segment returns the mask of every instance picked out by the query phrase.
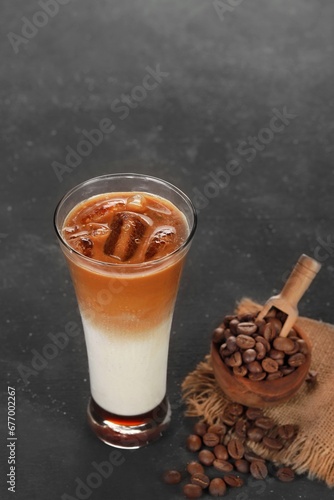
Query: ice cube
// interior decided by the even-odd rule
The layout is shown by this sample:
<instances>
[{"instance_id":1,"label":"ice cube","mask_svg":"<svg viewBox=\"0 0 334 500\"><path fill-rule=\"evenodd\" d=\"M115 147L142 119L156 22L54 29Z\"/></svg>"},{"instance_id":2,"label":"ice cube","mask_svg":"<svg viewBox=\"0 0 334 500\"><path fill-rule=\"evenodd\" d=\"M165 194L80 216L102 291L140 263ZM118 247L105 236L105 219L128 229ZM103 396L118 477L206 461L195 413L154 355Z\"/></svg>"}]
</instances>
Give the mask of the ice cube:
<instances>
[{"instance_id":1,"label":"ice cube","mask_svg":"<svg viewBox=\"0 0 334 500\"><path fill-rule=\"evenodd\" d=\"M127 261L133 257L142 241L142 239L147 228L150 223L150 219L133 212L118 212L112 220L110 227L111 231L104 245L104 254L115 257L123 261Z\"/></svg>"},{"instance_id":2,"label":"ice cube","mask_svg":"<svg viewBox=\"0 0 334 500\"><path fill-rule=\"evenodd\" d=\"M126 206L127 210L139 213L143 213L146 209L146 199L144 195L142 194L138 194L138 193L128 198L127 201Z\"/></svg>"},{"instance_id":3,"label":"ice cube","mask_svg":"<svg viewBox=\"0 0 334 500\"><path fill-rule=\"evenodd\" d=\"M94 245L92 240L86 236L80 236L72 240L71 242L71 246L76 250L82 254L87 257L93 257L93 247Z\"/></svg>"},{"instance_id":4,"label":"ice cube","mask_svg":"<svg viewBox=\"0 0 334 500\"><path fill-rule=\"evenodd\" d=\"M170 226L163 227L159 227L153 234L150 239L145 255L145 261L153 259L157 259L162 257L166 255L171 252L174 248L176 237L176 231L174 227Z\"/></svg>"}]
</instances>

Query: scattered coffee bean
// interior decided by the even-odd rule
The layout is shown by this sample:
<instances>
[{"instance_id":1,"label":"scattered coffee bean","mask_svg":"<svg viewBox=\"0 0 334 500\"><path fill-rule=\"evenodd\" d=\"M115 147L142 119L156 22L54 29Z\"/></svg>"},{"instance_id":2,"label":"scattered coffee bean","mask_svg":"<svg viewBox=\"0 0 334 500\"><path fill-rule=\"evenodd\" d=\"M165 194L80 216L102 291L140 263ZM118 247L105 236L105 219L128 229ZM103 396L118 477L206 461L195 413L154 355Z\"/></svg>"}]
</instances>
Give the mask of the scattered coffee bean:
<instances>
[{"instance_id":1,"label":"scattered coffee bean","mask_svg":"<svg viewBox=\"0 0 334 500\"><path fill-rule=\"evenodd\" d=\"M251 462L250 467L250 472L255 479L259 479L262 480L266 478L268 474L268 470L266 464L261 460L255 460Z\"/></svg>"},{"instance_id":2,"label":"scattered coffee bean","mask_svg":"<svg viewBox=\"0 0 334 500\"><path fill-rule=\"evenodd\" d=\"M261 442L263 438L265 433L264 430L258 427L255 426L250 428L247 431L247 435L250 440L256 442Z\"/></svg>"},{"instance_id":3,"label":"scattered coffee bean","mask_svg":"<svg viewBox=\"0 0 334 500\"><path fill-rule=\"evenodd\" d=\"M204 467L199 462L193 461L189 463L188 463L186 468L187 472L191 475L193 475L197 473L201 473L204 474Z\"/></svg>"},{"instance_id":4,"label":"scattered coffee bean","mask_svg":"<svg viewBox=\"0 0 334 500\"><path fill-rule=\"evenodd\" d=\"M198 459L200 463L206 466L211 466L216 458L213 452L209 450L203 449L202 451L201 449L198 455Z\"/></svg>"},{"instance_id":5,"label":"scattered coffee bean","mask_svg":"<svg viewBox=\"0 0 334 500\"><path fill-rule=\"evenodd\" d=\"M226 446L223 445L223 444L219 444L215 446L213 451L217 459L226 460L228 460L229 456Z\"/></svg>"},{"instance_id":6,"label":"scattered coffee bean","mask_svg":"<svg viewBox=\"0 0 334 500\"><path fill-rule=\"evenodd\" d=\"M164 472L163 477L164 482L168 484L177 484L181 482L182 477L180 472L176 470L168 470Z\"/></svg>"},{"instance_id":7,"label":"scattered coffee bean","mask_svg":"<svg viewBox=\"0 0 334 500\"><path fill-rule=\"evenodd\" d=\"M249 473L250 468L250 464L247 460L243 459L237 459L234 464L235 467L238 472L246 474Z\"/></svg>"},{"instance_id":8,"label":"scattered coffee bean","mask_svg":"<svg viewBox=\"0 0 334 500\"><path fill-rule=\"evenodd\" d=\"M210 483L209 488L209 492L211 496L217 496L215 497L224 496L225 494L227 489L225 481L221 478L213 478Z\"/></svg>"},{"instance_id":9,"label":"scattered coffee bean","mask_svg":"<svg viewBox=\"0 0 334 500\"><path fill-rule=\"evenodd\" d=\"M215 424L214 425L210 425L207 430L208 433L214 433L219 435L220 436L224 436L226 433L227 429L225 425Z\"/></svg>"},{"instance_id":10,"label":"scattered coffee bean","mask_svg":"<svg viewBox=\"0 0 334 500\"><path fill-rule=\"evenodd\" d=\"M243 486L244 482L243 479L238 476L232 475L233 474L228 474L224 476L224 480L226 484L232 487L239 487Z\"/></svg>"},{"instance_id":11,"label":"scattered coffee bean","mask_svg":"<svg viewBox=\"0 0 334 500\"><path fill-rule=\"evenodd\" d=\"M275 422L271 419L267 417L261 417L255 420L255 424L256 426L262 428L260 429L268 430L272 429L275 425Z\"/></svg>"},{"instance_id":12,"label":"scattered coffee bean","mask_svg":"<svg viewBox=\"0 0 334 500\"><path fill-rule=\"evenodd\" d=\"M294 471L290 468L286 467L283 467L279 469L278 470L276 474L276 475L279 480L283 482L290 482L294 480L295 476L295 475Z\"/></svg>"},{"instance_id":13,"label":"scattered coffee bean","mask_svg":"<svg viewBox=\"0 0 334 500\"><path fill-rule=\"evenodd\" d=\"M234 467L232 463L227 460L217 459L216 458L213 462L213 465L215 469L220 471L223 472L230 472L232 471Z\"/></svg>"},{"instance_id":14,"label":"scattered coffee bean","mask_svg":"<svg viewBox=\"0 0 334 500\"><path fill-rule=\"evenodd\" d=\"M204 436L204 435L207 431L208 427L207 426L204 422L200 421L195 424L193 430L194 434L198 435L199 436Z\"/></svg>"},{"instance_id":15,"label":"scattered coffee bean","mask_svg":"<svg viewBox=\"0 0 334 500\"><path fill-rule=\"evenodd\" d=\"M293 425L286 424L288 425L283 425L278 427L278 435L284 440L290 440L294 437L295 433L295 429Z\"/></svg>"},{"instance_id":16,"label":"scattered coffee bean","mask_svg":"<svg viewBox=\"0 0 334 500\"><path fill-rule=\"evenodd\" d=\"M250 420L255 420L264 416L263 411L262 409L256 408L251 408L251 407L246 410L246 417Z\"/></svg>"},{"instance_id":17,"label":"scattered coffee bean","mask_svg":"<svg viewBox=\"0 0 334 500\"><path fill-rule=\"evenodd\" d=\"M191 483L199 486L203 489L207 488L208 487L210 483L210 479L209 478L206 474L200 473L196 473L192 475L191 479Z\"/></svg>"},{"instance_id":18,"label":"scattered coffee bean","mask_svg":"<svg viewBox=\"0 0 334 500\"><path fill-rule=\"evenodd\" d=\"M266 436L265 435L262 441L262 444L266 447L271 450L277 450L277 451L281 450L283 446L281 442L277 439Z\"/></svg>"},{"instance_id":19,"label":"scattered coffee bean","mask_svg":"<svg viewBox=\"0 0 334 500\"><path fill-rule=\"evenodd\" d=\"M263 459L258 455L253 452L249 451L245 451L244 456L244 457L247 461L251 463L251 462L256 461L261 461L265 462L265 459Z\"/></svg>"},{"instance_id":20,"label":"scattered coffee bean","mask_svg":"<svg viewBox=\"0 0 334 500\"><path fill-rule=\"evenodd\" d=\"M201 438L197 435L192 434L190 435L189 435L186 442L188 450L194 452L199 451L202 445L202 441Z\"/></svg>"},{"instance_id":21,"label":"scattered coffee bean","mask_svg":"<svg viewBox=\"0 0 334 500\"><path fill-rule=\"evenodd\" d=\"M219 435L211 432L209 432L205 434L202 439L204 444L209 447L215 447L220 442L220 438Z\"/></svg>"},{"instance_id":22,"label":"scattered coffee bean","mask_svg":"<svg viewBox=\"0 0 334 500\"><path fill-rule=\"evenodd\" d=\"M240 459L243 457L244 453L244 448L243 444L240 439L236 438L231 438L227 446L227 449L229 454L231 458L236 459Z\"/></svg>"},{"instance_id":23,"label":"scattered coffee bean","mask_svg":"<svg viewBox=\"0 0 334 500\"><path fill-rule=\"evenodd\" d=\"M244 413L244 406L238 403L229 403L226 408L225 411L231 415L239 417L240 416Z\"/></svg>"},{"instance_id":24,"label":"scattered coffee bean","mask_svg":"<svg viewBox=\"0 0 334 500\"><path fill-rule=\"evenodd\" d=\"M201 487L195 484L191 484L191 483L184 485L183 492L186 498L191 499L201 498L202 494L203 491Z\"/></svg>"},{"instance_id":25,"label":"scattered coffee bean","mask_svg":"<svg viewBox=\"0 0 334 500\"><path fill-rule=\"evenodd\" d=\"M246 437L247 433L247 425L245 420L241 419L236 422L235 427L234 429L236 434L240 439L244 439Z\"/></svg>"}]
</instances>

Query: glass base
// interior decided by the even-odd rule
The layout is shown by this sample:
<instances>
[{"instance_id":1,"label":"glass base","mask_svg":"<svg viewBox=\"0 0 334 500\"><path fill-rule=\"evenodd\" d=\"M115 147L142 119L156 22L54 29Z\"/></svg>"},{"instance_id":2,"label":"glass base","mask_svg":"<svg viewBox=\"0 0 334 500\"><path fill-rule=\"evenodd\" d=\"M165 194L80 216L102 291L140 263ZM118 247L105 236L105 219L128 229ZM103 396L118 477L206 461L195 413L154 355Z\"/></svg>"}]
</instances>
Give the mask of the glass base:
<instances>
[{"instance_id":1,"label":"glass base","mask_svg":"<svg viewBox=\"0 0 334 500\"><path fill-rule=\"evenodd\" d=\"M171 410L167 395L162 402L152 410L144 414L128 417L120 416L109 412L105 410L96 403L91 396L87 410L88 422L91 428L98 438L108 445L125 449L134 449L142 447L159 438L167 427L171 418Z\"/></svg>"}]
</instances>

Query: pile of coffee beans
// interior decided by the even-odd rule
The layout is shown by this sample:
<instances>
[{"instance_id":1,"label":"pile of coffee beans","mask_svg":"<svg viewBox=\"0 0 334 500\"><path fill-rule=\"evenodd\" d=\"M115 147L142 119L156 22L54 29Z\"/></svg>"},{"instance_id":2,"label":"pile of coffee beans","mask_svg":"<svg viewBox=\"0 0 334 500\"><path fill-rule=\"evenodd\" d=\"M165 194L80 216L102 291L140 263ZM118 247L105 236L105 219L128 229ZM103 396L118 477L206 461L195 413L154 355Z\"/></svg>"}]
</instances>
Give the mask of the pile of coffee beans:
<instances>
[{"instance_id":1,"label":"pile of coffee beans","mask_svg":"<svg viewBox=\"0 0 334 500\"><path fill-rule=\"evenodd\" d=\"M287 337L280 337L279 335L286 318L286 314L273 307L264 319L256 320L257 314L249 314L241 316L231 315L225 317L222 324L214 330L212 338L213 342L219 345L219 352L222 360L236 376L248 377L252 381L273 380L289 375L307 361L308 347L305 341L299 337L296 331L292 328Z\"/></svg>"},{"instance_id":2,"label":"pile of coffee beans","mask_svg":"<svg viewBox=\"0 0 334 500\"><path fill-rule=\"evenodd\" d=\"M250 442L260 443L269 451L277 452L288 446L295 439L298 429L293 425L276 425L274 421L264 415L261 409L251 408L235 403L230 403L226 407L218 424L208 425L201 420L194 425L193 433L188 436L186 442L186 447L189 451L197 454L196 459L191 460L186 467L186 471L172 470L164 471L163 480L169 484L178 484L184 482L182 489L183 495L189 499L200 498L206 491L212 496L220 497L227 493L228 488L238 488L244 485L248 473L256 480L264 480L270 473L283 482L289 482L293 480L295 475L293 469L286 467L276 468L260 456L252 452L249 447Z\"/></svg>"}]
</instances>

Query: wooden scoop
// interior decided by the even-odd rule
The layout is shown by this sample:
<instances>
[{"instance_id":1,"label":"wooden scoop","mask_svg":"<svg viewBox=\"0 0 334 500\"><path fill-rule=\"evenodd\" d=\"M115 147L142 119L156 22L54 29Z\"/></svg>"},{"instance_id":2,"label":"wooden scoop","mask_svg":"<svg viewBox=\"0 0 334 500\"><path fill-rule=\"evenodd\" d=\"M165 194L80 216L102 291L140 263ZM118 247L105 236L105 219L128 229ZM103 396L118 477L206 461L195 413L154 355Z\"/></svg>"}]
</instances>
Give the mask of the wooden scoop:
<instances>
[{"instance_id":1,"label":"wooden scoop","mask_svg":"<svg viewBox=\"0 0 334 500\"><path fill-rule=\"evenodd\" d=\"M288 315L280 333L280 336L286 337L289 333L295 322L298 316L298 312L297 305L300 300L321 268L321 264L312 258L304 254L302 254L291 273L280 294L269 298L256 319L263 319L268 313L273 306Z\"/></svg>"}]
</instances>

